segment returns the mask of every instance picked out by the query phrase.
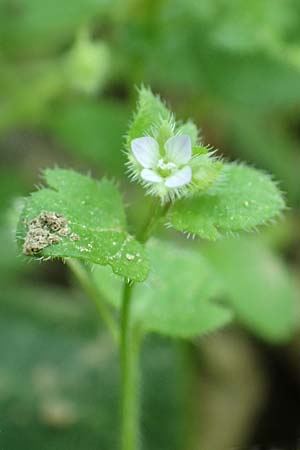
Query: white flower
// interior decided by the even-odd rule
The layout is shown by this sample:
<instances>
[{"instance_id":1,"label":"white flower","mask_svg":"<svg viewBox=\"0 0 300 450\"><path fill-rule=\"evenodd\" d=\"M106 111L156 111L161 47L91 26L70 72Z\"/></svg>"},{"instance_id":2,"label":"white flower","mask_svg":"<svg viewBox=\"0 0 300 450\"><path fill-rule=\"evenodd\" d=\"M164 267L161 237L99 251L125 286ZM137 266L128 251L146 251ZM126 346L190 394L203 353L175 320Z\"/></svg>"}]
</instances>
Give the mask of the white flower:
<instances>
[{"instance_id":1,"label":"white flower","mask_svg":"<svg viewBox=\"0 0 300 450\"><path fill-rule=\"evenodd\" d=\"M149 195L161 197L161 203L164 203L207 191L220 179L220 174L222 169L222 165L205 146L195 143L192 148L192 142L190 136L183 134L178 134L164 141L164 130L159 130L155 134L156 139L151 136L146 136L134 139L130 143L127 166L128 166L128 171L133 181L138 181L146 188Z\"/></svg>"},{"instance_id":2,"label":"white flower","mask_svg":"<svg viewBox=\"0 0 300 450\"><path fill-rule=\"evenodd\" d=\"M188 185L192 179L192 169L188 164L192 158L192 148L190 136L185 135L179 135L170 138L164 143L163 155L160 149L158 142L153 138L149 136L139 138L132 140L131 147L133 155L140 167L140 176L147 185L156 185L160 186L161 194L173 189L177 190L182 187Z\"/></svg>"}]
</instances>

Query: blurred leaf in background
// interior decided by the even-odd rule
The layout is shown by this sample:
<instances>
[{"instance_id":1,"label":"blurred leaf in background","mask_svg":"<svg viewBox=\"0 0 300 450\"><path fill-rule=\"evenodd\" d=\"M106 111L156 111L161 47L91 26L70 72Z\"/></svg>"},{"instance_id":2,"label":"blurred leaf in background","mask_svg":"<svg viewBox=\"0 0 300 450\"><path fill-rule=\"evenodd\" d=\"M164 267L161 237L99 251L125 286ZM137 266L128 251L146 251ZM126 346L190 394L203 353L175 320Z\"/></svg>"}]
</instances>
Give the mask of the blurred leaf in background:
<instances>
[{"instance_id":1,"label":"blurred leaf in background","mask_svg":"<svg viewBox=\"0 0 300 450\"><path fill-rule=\"evenodd\" d=\"M14 287L1 294L1 333L0 395L1 445L8 449L18 448L22 442L22 448L27 450L50 449L65 450L73 446L79 449L95 449L99 447L109 450L118 446L118 416L115 412L118 407L118 368L114 345L108 336L98 325L98 319L90 305L75 291L49 288L23 287L22 293ZM162 449L177 448L181 433L180 422L180 387L182 383L180 360L176 354L176 348L158 340L147 343L147 356L144 360L145 379L147 383L144 390L145 404L154 405L163 417L163 423L157 420L158 415L145 417L145 426L153 431L149 439L149 448L156 445ZM168 424L164 411L173 411ZM178 421L176 433L173 428Z\"/></svg>"},{"instance_id":2,"label":"blurred leaf in background","mask_svg":"<svg viewBox=\"0 0 300 450\"><path fill-rule=\"evenodd\" d=\"M251 237L224 240L206 248L205 254L219 275L222 283L227 300L237 315L237 319L249 329L263 338L273 342L287 341L292 337L295 329L297 304L294 280L280 260L260 239Z\"/></svg>"}]
</instances>

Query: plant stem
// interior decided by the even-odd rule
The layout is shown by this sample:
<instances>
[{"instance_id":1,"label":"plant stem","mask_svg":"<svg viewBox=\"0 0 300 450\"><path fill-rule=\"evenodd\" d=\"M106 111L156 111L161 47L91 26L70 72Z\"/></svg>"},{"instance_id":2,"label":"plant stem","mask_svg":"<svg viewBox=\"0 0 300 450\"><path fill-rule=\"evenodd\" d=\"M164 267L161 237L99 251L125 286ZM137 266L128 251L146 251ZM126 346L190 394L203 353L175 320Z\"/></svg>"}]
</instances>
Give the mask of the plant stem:
<instances>
[{"instance_id":1,"label":"plant stem","mask_svg":"<svg viewBox=\"0 0 300 450\"><path fill-rule=\"evenodd\" d=\"M199 448L198 435L199 437L199 425L200 421L198 407L198 393L199 389L198 382L199 375L197 365L197 350L194 343L187 341L180 342L180 347L184 372L184 384L183 401L184 405L183 409L184 413L182 418L184 427L183 430L183 447L187 450L195 450Z\"/></svg>"},{"instance_id":2,"label":"plant stem","mask_svg":"<svg viewBox=\"0 0 300 450\"><path fill-rule=\"evenodd\" d=\"M143 227L137 237L138 240L142 243L147 242L154 230L160 219L165 216L171 205L170 201L163 206L159 198L155 198L149 212L149 215Z\"/></svg>"},{"instance_id":3,"label":"plant stem","mask_svg":"<svg viewBox=\"0 0 300 450\"><path fill-rule=\"evenodd\" d=\"M139 406L138 395L139 373L138 363L139 343L139 336L133 332L135 331L130 325L130 308L133 289L134 285L124 281L121 317L121 329L120 352L121 365L122 391L121 417L122 421L121 428L121 450L137 450L139 439Z\"/></svg>"},{"instance_id":4,"label":"plant stem","mask_svg":"<svg viewBox=\"0 0 300 450\"><path fill-rule=\"evenodd\" d=\"M111 313L105 302L101 301L100 294L96 286L95 286L88 273L80 261L74 259L68 258L66 262L71 270L78 280L84 290L94 303L100 316L107 326L116 341L120 340L119 339L119 332L117 327L116 322Z\"/></svg>"},{"instance_id":5,"label":"plant stem","mask_svg":"<svg viewBox=\"0 0 300 450\"><path fill-rule=\"evenodd\" d=\"M128 280L124 280L122 299L120 331L120 356L122 384L121 417L121 450L138 450L139 446L139 400L138 395L139 373L138 361L140 345L140 336L136 327L133 327L130 320L131 302L134 284ZM137 237L140 243L145 243L149 239L159 221L168 211L170 204L162 205L160 199L156 198L150 210L149 216Z\"/></svg>"}]
</instances>

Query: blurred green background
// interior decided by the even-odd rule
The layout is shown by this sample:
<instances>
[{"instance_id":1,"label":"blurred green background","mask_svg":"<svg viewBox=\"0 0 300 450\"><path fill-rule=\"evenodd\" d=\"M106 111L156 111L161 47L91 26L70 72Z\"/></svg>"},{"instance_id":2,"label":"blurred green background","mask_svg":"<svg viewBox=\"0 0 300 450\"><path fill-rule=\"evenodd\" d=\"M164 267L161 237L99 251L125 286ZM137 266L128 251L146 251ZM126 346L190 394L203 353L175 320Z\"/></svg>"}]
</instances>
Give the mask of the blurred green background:
<instances>
[{"instance_id":1,"label":"blurred green background","mask_svg":"<svg viewBox=\"0 0 300 450\"><path fill-rule=\"evenodd\" d=\"M213 146L227 159L237 159L274 174L286 196L288 208L284 219L248 240L242 237L234 243L208 246L199 241L195 245L206 252L218 269L228 263L228 269L224 276L239 299L244 298L239 317L232 326L190 344L151 337L145 342L143 355L142 410L143 444L145 449L172 450L213 450L277 448L295 450L300 438L300 352L299 333L300 215L300 4L298 0L109 0L0 0L0 275L0 448L7 450L97 450L116 450L118 443L118 365L113 343L95 316L94 309L62 264L58 262L28 264L15 250L13 233L14 213L19 198L26 195L41 183L40 169L57 166L73 168L97 177L104 175L118 180L128 206L142 200L142 189L129 183L124 170L123 138L136 98L135 86L149 85L166 100L180 119L193 118L202 130L204 142ZM149 203L144 201L140 209L132 208L129 218L132 230L143 218ZM268 309L262 306L273 302L278 309L276 330L268 329ZM286 316L293 317L295 326L282 330L288 322ZM247 323L244 306L256 316ZM174 234L180 245L188 245L178 235Z\"/></svg>"}]
</instances>

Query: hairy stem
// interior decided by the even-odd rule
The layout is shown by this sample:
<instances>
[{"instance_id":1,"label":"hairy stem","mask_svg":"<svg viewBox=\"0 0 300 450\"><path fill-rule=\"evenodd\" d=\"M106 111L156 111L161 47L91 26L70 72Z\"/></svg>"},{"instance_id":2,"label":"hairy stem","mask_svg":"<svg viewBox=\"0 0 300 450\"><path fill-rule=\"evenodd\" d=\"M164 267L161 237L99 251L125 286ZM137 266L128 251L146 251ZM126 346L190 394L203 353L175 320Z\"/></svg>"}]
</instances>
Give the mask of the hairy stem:
<instances>
[{"instance_id":1,"label":"hairy stem","mask_svg":"<svg viewBox=\"0 0 300 450\"><path fill-rule=\"evenodd\" d=\"M119 333L116 322L105 302L101 300L99 291L91 279L87 271L80 261L73 259L69 258L65 260L67 264L73 273L88 296L94 303L100 316L107 326L116 341L120 340L119 339Z\"/></svg>"},{"instance_id":2,"label":"hairy stem","mask_svg":"<svg viewBox=\"0 0 300 450\"><path fill-rule=\"evenodd\" d=\"M153 233L158 223L166 214L171 206L171 202L162 205L159 198L155 198L149 212L149 215L143 227L137 237L138 240L142 243L146 243Z\"/></svg>"},{"instance_id":3,"label":"hairy stem","mask_svg":"<svg viewBox=\"0 0 300 450\"><path fill-rule=\"evenodd\" d=\"M139 447L139 413L140 411L138 394L139 374L139 360L140 336L136 329L132 326L130 318L131 303L134 284L128 280L124 280L122 299L121 318L120 329L121 327L120 338L120 358L122 383L121 418L121 450L137 450ZM165 215L169 208L170 204L162 205L159 199L156 198L150 210L150 213L143 227L137 237L141 243L145 243L149 239L160 219Z\"/></svg>"}]
</instances>

